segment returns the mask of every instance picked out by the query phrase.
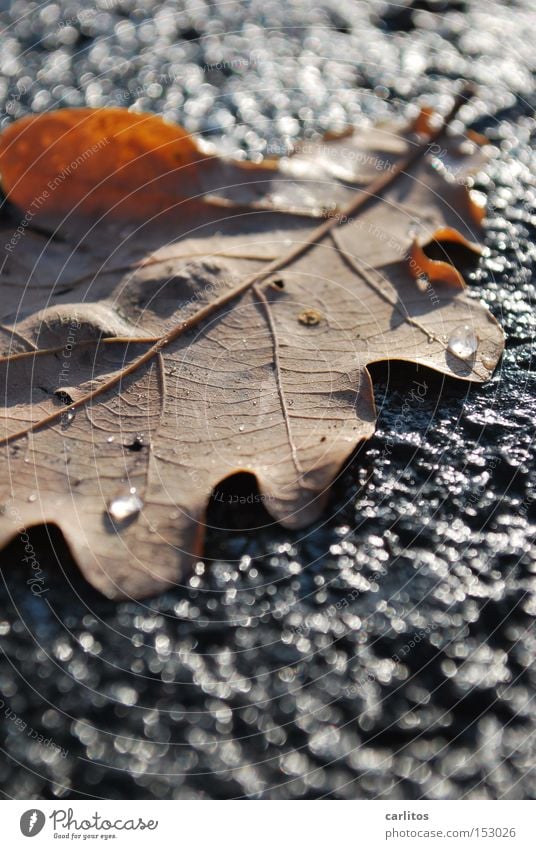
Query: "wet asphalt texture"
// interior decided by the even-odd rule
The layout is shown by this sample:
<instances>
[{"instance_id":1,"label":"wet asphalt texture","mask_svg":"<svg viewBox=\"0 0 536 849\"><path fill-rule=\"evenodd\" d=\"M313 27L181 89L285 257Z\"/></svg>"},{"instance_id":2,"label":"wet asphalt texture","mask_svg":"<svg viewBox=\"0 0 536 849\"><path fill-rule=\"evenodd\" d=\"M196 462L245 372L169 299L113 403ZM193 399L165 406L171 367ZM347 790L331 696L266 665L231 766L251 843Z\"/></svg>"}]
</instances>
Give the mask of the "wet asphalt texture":
<instances>
[{"instance_id":1,"label":"wet asphalt texture","mask_svg":"<svg viewBox=\"0 0 536 849\"><path fill-rule=\"evenodd\" d=\"M78 575L54 529L31 536L47 582L46 601L31 594L20 542L1 554L0 611L0 732L2 739L0 785L7 798L307 798L458 799L535 798L536 589L533 425L536 408L532 358L535 236L533 37L536 9L528 0L515 3L417 0L411 4L261 0L217 3L102 0L96 5L57 1L1 3L0 112L3 127L24 114L60 107L120 105L155 111L216 142L222 151L253 158L284 151L296 138L410 112L415 99L443 108L462 77L478 84L478 96L461 111L461 121L492 139L497 153L478 183L490 199L485 256L464 270L475 296L483 300L505 328L508 348L491 382L472 387L405 365L375 367L374 378L379 417L377 432L341 474L323 520L299 533L275 526L254 530L265 519L245 479L223 488L211 506L209 532L206 567L198 564L188 586L142 603L112 603L90 590Z\"/></svg>"}]
</instances>

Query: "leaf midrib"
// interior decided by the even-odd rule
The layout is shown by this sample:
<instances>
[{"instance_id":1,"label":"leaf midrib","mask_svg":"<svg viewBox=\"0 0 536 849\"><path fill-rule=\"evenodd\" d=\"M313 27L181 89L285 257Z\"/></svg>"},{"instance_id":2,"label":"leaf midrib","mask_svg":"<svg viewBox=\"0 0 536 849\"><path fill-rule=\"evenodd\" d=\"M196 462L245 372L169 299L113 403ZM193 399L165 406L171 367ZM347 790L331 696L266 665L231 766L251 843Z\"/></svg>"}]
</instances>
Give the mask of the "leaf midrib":
<instances>
[{"instance_id":1,"label":"leaf midrib","mask_svg":"<svg viewBox=\"0 0 536 849\"><path fill-rule=\"evenodd\" d=\"M367 206L380 200L386 189L391 186L425 155L431 145L440 139L469 96L468 88L464 88L456 97L452 107L439 128L433 132L408 155L400 159L392 169L376 178L341 210L340 215L328 219L314 229L306 241L294 246L284 255L270 262L263 268L246 277L243 281L193 314L190 318L178 323L171 331L157 338L148 350L123 369L90 392L73 402L68 409L74 410L84 406L95 398L105 393L153 359L178 338L250 289L264 282L271 276L294 262L306 254L336 228L344 226ZM8 444L59 421L67 408L63 408L24 428L0 439L0 446ZM108 337L107 342L118 341L115 337ZM37 352L26 352L34 357ZM131 344L135 339L128 339Z\"/></svg>"}]
</instances>

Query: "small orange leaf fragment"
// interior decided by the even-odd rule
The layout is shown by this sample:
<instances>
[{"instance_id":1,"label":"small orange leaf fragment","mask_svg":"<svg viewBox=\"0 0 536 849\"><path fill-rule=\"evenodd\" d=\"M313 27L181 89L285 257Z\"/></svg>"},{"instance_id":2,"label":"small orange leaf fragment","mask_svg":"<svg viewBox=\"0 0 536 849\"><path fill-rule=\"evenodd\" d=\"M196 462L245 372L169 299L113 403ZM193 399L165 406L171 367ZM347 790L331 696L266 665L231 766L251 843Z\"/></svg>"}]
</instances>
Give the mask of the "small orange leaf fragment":
<instances>
[{"instance_id":1,"label":"small orange leaf fragment","mask_svg":"<svg viewBox=\"0 0 536 849\"><path fill-rule=\"evenodd\" d=\"M410 252L410 270L415 279L426 275L431 282L443 282L456 289L463 290L465 285L462 275L453 265L445 261L430 259L416 238L412 244ZM476 253L480 252L478 246L466 239L456 229L445 227L435 231L433 235L433 242L452 242L463 245Z\"/></svg>"}]
</instances>

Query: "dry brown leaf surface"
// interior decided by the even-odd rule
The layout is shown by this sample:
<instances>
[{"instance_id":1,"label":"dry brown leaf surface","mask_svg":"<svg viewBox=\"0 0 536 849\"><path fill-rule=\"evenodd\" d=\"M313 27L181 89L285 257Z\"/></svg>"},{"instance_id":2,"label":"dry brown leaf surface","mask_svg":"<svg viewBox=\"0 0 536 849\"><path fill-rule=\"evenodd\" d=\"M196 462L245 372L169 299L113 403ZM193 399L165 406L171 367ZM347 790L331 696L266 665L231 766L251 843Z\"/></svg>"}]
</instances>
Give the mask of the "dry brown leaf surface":
<instances>
[{"instance_id":1,"label":"dry brown leaf surface","mask_svg":"<svg viewBox=\"0 0 536 849\"><path fill-rule=\"evenodd\" d=\"M241 470L255 475L268 513L287 527L302 527L322 514L331 482L360 441L373 435L376 417L369 365L380 360L407 360L463 380L484 381L491 375L503 349L503 333L489 312L465 291L462 276L448 260L448 249L457 241L476 251L483 212L466 185L485 158L480 143L445 130L459 103L441 127L424 111L412 127L378 126L303 145L288 159L256 165L223 160L182 131L156 117L119 110L64 110L17 122L0 136L0 171L15 225L3 220L0 335L3 406L0 545L24 529L44 522L58 525L88 581L110 597L149 595L188 576L191 560L202 553L205 513L212 492L222 480ZM423 248L432 242L443 258L430 260Z\"/></svg>"}]
</instances>

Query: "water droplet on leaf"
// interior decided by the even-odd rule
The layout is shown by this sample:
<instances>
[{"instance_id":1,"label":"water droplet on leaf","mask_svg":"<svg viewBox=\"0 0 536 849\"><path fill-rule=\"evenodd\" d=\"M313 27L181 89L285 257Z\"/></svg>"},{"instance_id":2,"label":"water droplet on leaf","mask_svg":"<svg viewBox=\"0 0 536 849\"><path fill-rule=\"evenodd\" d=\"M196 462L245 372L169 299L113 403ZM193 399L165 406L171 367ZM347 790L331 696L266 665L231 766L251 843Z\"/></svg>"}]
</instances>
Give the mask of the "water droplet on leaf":
<instances>
[{"instance_id":1,"label":"water droplet on leaf","mask_svg":"<svg viewBox=\"0 0 536 849\"><path fill-rule=\"evenodd\" d=\"M464 325L455 329L451 334L448 341L448 351L463 359L468 359L474 355L478 347L478 338L470 326Z\"/></svg>"},{"instance_id":2,"label":"water droplet on leaf","mask_svg":"<svg viewBox=\"0 0 536 849\"><path fill-rule=\"evenodd\" d=\"M126 446L128 450L132 451L137 452L142 450L144 446L144 439L143 434L137 434L131 443Z\"/></svg>"},{"instance_id":3,"label":"water droplet on leaf","mask_svg":"<svg viewBox=\"0 0 536 849\"><path fill-rule=\"evenodd\" d=\"M141 511L143 507L143 502L136 494L135 488L131 488L128 495L118 497L112 500L108 506L108 513L112 519L119 521L123 521L135 515Z\"/></svg>"},{"instance_id":4,"label":"water droplet on leaf","mask_svg":"<svg viewBox=\"0 0 536 849\"><path fill-rule=\"evenodd\" d=\"M71 423L74 419L76 414L76 409L71 408L64 412L61 416L61 423L64 428Z\"/></svg>"}]
</instances>

